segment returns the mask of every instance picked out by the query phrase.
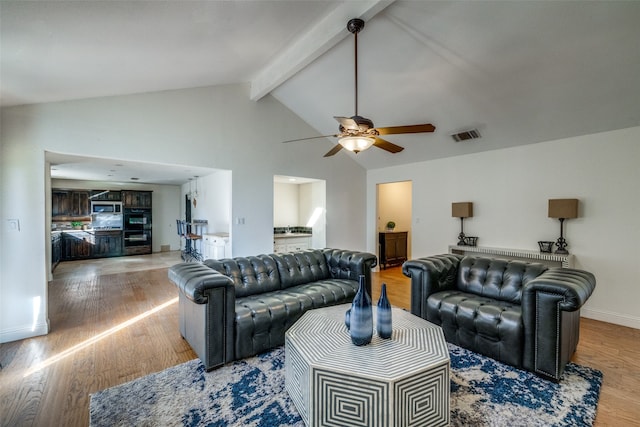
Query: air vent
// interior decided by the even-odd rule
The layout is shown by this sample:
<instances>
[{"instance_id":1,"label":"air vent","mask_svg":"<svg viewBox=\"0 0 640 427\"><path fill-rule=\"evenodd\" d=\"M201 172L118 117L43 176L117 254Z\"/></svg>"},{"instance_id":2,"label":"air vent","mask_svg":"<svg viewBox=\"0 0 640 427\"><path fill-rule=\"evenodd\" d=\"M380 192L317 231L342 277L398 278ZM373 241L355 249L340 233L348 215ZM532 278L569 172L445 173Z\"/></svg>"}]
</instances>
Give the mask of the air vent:
<instances>
[{"instance_id":1,"label":"air vent","mask_svg":"<svg viewBox=\"0 0 640 427\"><path fill-rule=\"evenodd\" d=\"M458 133L451 135L455 142L458 142L468 140L477 139L481 137L480 132L476 129L472 129L470 130Z\"/></svg>"}]
</instances>

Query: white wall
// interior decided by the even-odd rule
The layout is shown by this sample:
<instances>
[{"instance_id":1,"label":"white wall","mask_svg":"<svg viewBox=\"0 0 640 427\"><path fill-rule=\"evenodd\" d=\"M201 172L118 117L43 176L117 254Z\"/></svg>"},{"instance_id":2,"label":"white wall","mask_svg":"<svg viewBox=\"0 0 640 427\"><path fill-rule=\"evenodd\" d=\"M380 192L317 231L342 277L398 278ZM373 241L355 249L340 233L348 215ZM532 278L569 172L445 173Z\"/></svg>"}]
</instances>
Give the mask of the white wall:
<instances>
[{"instance_id":1,"label":"white wall","mask_svg":"<svg viewBox=\"0 0 640 427\"><path fill-rule=\"evenodd\" d=\"M290 227L305 225L299 222L300 193L299 189L300 185L274 182L274 220L273 227Z\"/></svg>"},{"instance_id":2,"label":"white wall","mask_svg":"<svg viewBox=\"0 0 640 427\"><path fill-rule=\"evenodd\" d=\"M232 172L228 170L220 170L208 176L198 178L196 205L193 205L193 200L191 200L191 216L192 220L199 219L203 219L208 221L206 233L210 234L221 233L231 233L232 185ZM195 179L192 184L186 183L181 187L180 204L180 219L185 219L185 207L184 205L185 195L196 190Z\"/></svg>"},{"instance_id":3,"label":"white wall","mask_svg":"<svg viewBox=\"0 0 640 427\"><path fill-rule=\"evenodd\" d=\"M457 201L474 201L474 217L465 222L465 234L479 237L479 246L537 250L537 240L555 241L559 235L559 221L547 217L547 201L551 198L578 198L580 202L580 218L565 221L565 236L569 244L568 250L576 256L576 268L592 271L597 277L597 288L581 313L587 317L633 327L640 328L640 287L637 282L640 275L640 201L638 186L640 182L640 127L621 130L407 165L367 171L367 246L371 252L375 250L375 190L378 183L406 180L413 180L413 258L447 252L448 245L455 244L460 220L451 217L451 203Z\"/></svg>"},{"instance_id":4,"label":"white wall","mask_svg":"<svg viewBox=\"0 0 640 427\"><path fill-rule=\"evenodd\" d=\"M326 219L326 182L323 180L300 185L301 192L300 199L300 217L302 221L301 225L305 227L318 208L322 210L320 215L312 226L312 237L311 248L323 248L327 247L326 240L326 232L327 228Z\"/></svg>"},{"instance_id":5,"label":"white wall","mask_svg":"<svg viewBox=\"0 0 640 427\"><path fill-rule=\"evenodd\" d=\"M232 223L233 257L273 252L273 175L305 176L327 181L327 245L333 247L363 250L365 245L365 224L350 224L342 219L361 215L365 207L366 172L347 154L326 159L322 156L332 145L330 141L307 144L281 144L295 135L318 135L315 131L272 97L268 96L255 103L248 98L248 85L230 85L14 107L2 109L0 135L0 343L46 333L48 329L47 301L48 239L47 207L48 178L45 151L88 156L230 170L233 174L231 216L245 218L244 225ZM19 219L22 227L19 231L9 231L7 219ZM175 215L157 221L175 222Z\"/></svg>"}]
</instances>

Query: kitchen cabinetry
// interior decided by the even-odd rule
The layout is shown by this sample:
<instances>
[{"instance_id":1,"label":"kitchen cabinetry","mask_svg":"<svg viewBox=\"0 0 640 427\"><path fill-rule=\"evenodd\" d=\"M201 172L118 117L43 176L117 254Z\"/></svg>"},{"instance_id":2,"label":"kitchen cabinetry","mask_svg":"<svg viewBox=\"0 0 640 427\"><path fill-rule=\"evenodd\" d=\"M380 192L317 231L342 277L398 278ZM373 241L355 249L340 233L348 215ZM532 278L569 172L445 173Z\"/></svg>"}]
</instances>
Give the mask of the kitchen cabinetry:
<instances>
[{"instance_id":1,"label":"kitchen cabinetry","mask_svg":"<svg viewBox=\"0 0 640 427\"><path fill-rule=\"evenodd\" d=\"M92 254L92 249L95 243L95 237L93 233L85 231L74 231L70 232L66 232L62 233L63 238L62 247L62 260L74 260L91 258Z\"/></svg>"},{"instance_id":2,"label":"kitchen cabinetry","mask_svg":"<svg viewBox=\"0 0 640 427\"><path fill-rule=\"evenodd\" d=\"M55 262L55 250L56 243L54 235L58 237L59 259L61 261L108 257L123 255L123 241L122 232L118 230L112 231L66 231L52 235L52 262Z\"/></svg>"},{"instance_id":3,"label":"kitchen cabinetry","mask_svg":"<svg viewBox=\"0 0 640 427\"><path fill-rule=\"evenodd\" d=\"M121 256L123 253L123 242L122 231L95 231L95 245L93 246L91 255L93 258L106 257Z\"/></svg>"},{"instance_id":4,"label":"kitchen cabinetry","mask_svg":"<svg viewBox=\"0 0 640 427\"><path fill-rule=\"evenodd\" d=\"M94 190L90 190L91 196L90 196L92 201L121 201L121 191Z\"/></svg>"},{"instance_id":5,"label":"kitchen cabinetry","mask_svg":"<svg viewBox=\"0 0 640 427\"><path fill-rule=\"evenodd\" d=\"M307 236L292 236L282 237L274 236L274 253L290 252L303 250L311 248L311 237Z\"/></svg>"},{"instance_id":6,"label":"kitchen cabinetry","mask_svg":"<svg viewBox=\"0 0 640 427\"><path fill-rule=\"evenodd\" d=\"M66 190L53 189L52 192L51 205L52 203L52 217L63 216L69 216L71 209L71 198L70 191Z\"/></svg>"},{"instance_id":7,"label":"kitchen cabinetry","mask_svg":"<svg viewBox=\"0 0 640 427\"><path fill-rule=\"evenodd\" d=\"M51 271L53 272L59 263L62 259L62 237L61 233L52 233L51 238L52 249L51 250Z\"/></svg>"},{"instance_id":8,"label":"kitchen cabinetry","mask_svg":"<svg viewBox=\"0 0 640 427\"><path fill-rule=\"evenodd\" d=\"M129 208L150 209L152 206L152 191L139 191L123 190L121 195L124 208Z\"/></svg>"},{"instance_id":9,"label":"kitchen cabinetry","mask_svg":"<svg viewBox=\"0 0 640 427\"><path fill-rule=\"evenodd\" d=\"M83 190L71 190L53 189L51 201L52 205L52 217L58 217L62 216L69 217L85 217L90 215L89 191Z\"/></svg>"},{"instance_id":10,"label":"kitchen cabinetry","mask_svg":"<svg viewBox=\"0 0 640 427\"><path fill-rule=\"evenodd\" d=\"M91 214L90 210L89 195L89 191L71 191L71 216L80 217L88 216Z\"/></svg>"},{"instance_id":11,"label":"kitchen cabinetry","mask_svg":"<svg viewBox=\"0 0 640 427\"><path fill-rule=\"evenodd\" d=\"M387 265L397 265L402 263L407 260L407 232L379 232L379 252L380 264L383 269L385 269Z\"/></svg>"}]
</instances>

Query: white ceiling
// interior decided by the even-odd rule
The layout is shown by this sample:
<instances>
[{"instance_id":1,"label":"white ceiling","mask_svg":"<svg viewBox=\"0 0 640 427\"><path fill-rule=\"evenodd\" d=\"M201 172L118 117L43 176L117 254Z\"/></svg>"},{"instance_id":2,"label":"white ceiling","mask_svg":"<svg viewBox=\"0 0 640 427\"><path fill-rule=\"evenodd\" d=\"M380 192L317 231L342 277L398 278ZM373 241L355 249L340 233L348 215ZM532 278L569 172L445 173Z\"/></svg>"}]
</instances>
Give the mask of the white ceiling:
<instances>
[{"instance_id":1,"label":"white ceiling","mask_svg":"<svg viewBox=\"0 0 640 427\"><path fill-rule=\"evenodd\" d=\"M388 140L406 148L396 155L374 148L357 155L341 152L336 155L351 155L366 168L376 168L569 137L640 125L640 1L189 1L4 1L0 2L0 69L2 106L6 106L224 84L251 82L253 100L270 93L322 134L335 134L338 126L333 117L354 115L353 37L345 28L348 19L361 16L367 24L359 35L359 114L373 120L376 126L434 123L436 133L387 136ZM454 143L449 134L471 128L478 128L483 138L470 142ZM336 141L331 139L303 143L325 144L328 151ZM164 177L173 169L163 168ZM288 135L298 138L314 135Z\"/></svg>"}]
</instances>

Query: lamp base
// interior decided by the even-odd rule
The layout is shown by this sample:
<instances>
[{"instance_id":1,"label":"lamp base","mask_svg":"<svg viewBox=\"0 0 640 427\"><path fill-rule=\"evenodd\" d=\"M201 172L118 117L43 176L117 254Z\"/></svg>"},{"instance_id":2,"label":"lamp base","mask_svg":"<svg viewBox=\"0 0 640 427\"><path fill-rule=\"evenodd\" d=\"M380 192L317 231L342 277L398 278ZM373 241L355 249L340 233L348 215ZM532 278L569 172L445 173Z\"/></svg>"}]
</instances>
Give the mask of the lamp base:
<instances>
[{"instance_id":1,"label":"lamp base","mask_svg":"<svg viewBox=\"0 0 640 427\"><path fill-rule=\"evenodd\" d=\"M567 243L565 239L561 236L562 237L559 237L556 243L557 248L554 253L559 254L569 254L568 250L566 249L567 245Z\"/></svg>"}]
</instances>

